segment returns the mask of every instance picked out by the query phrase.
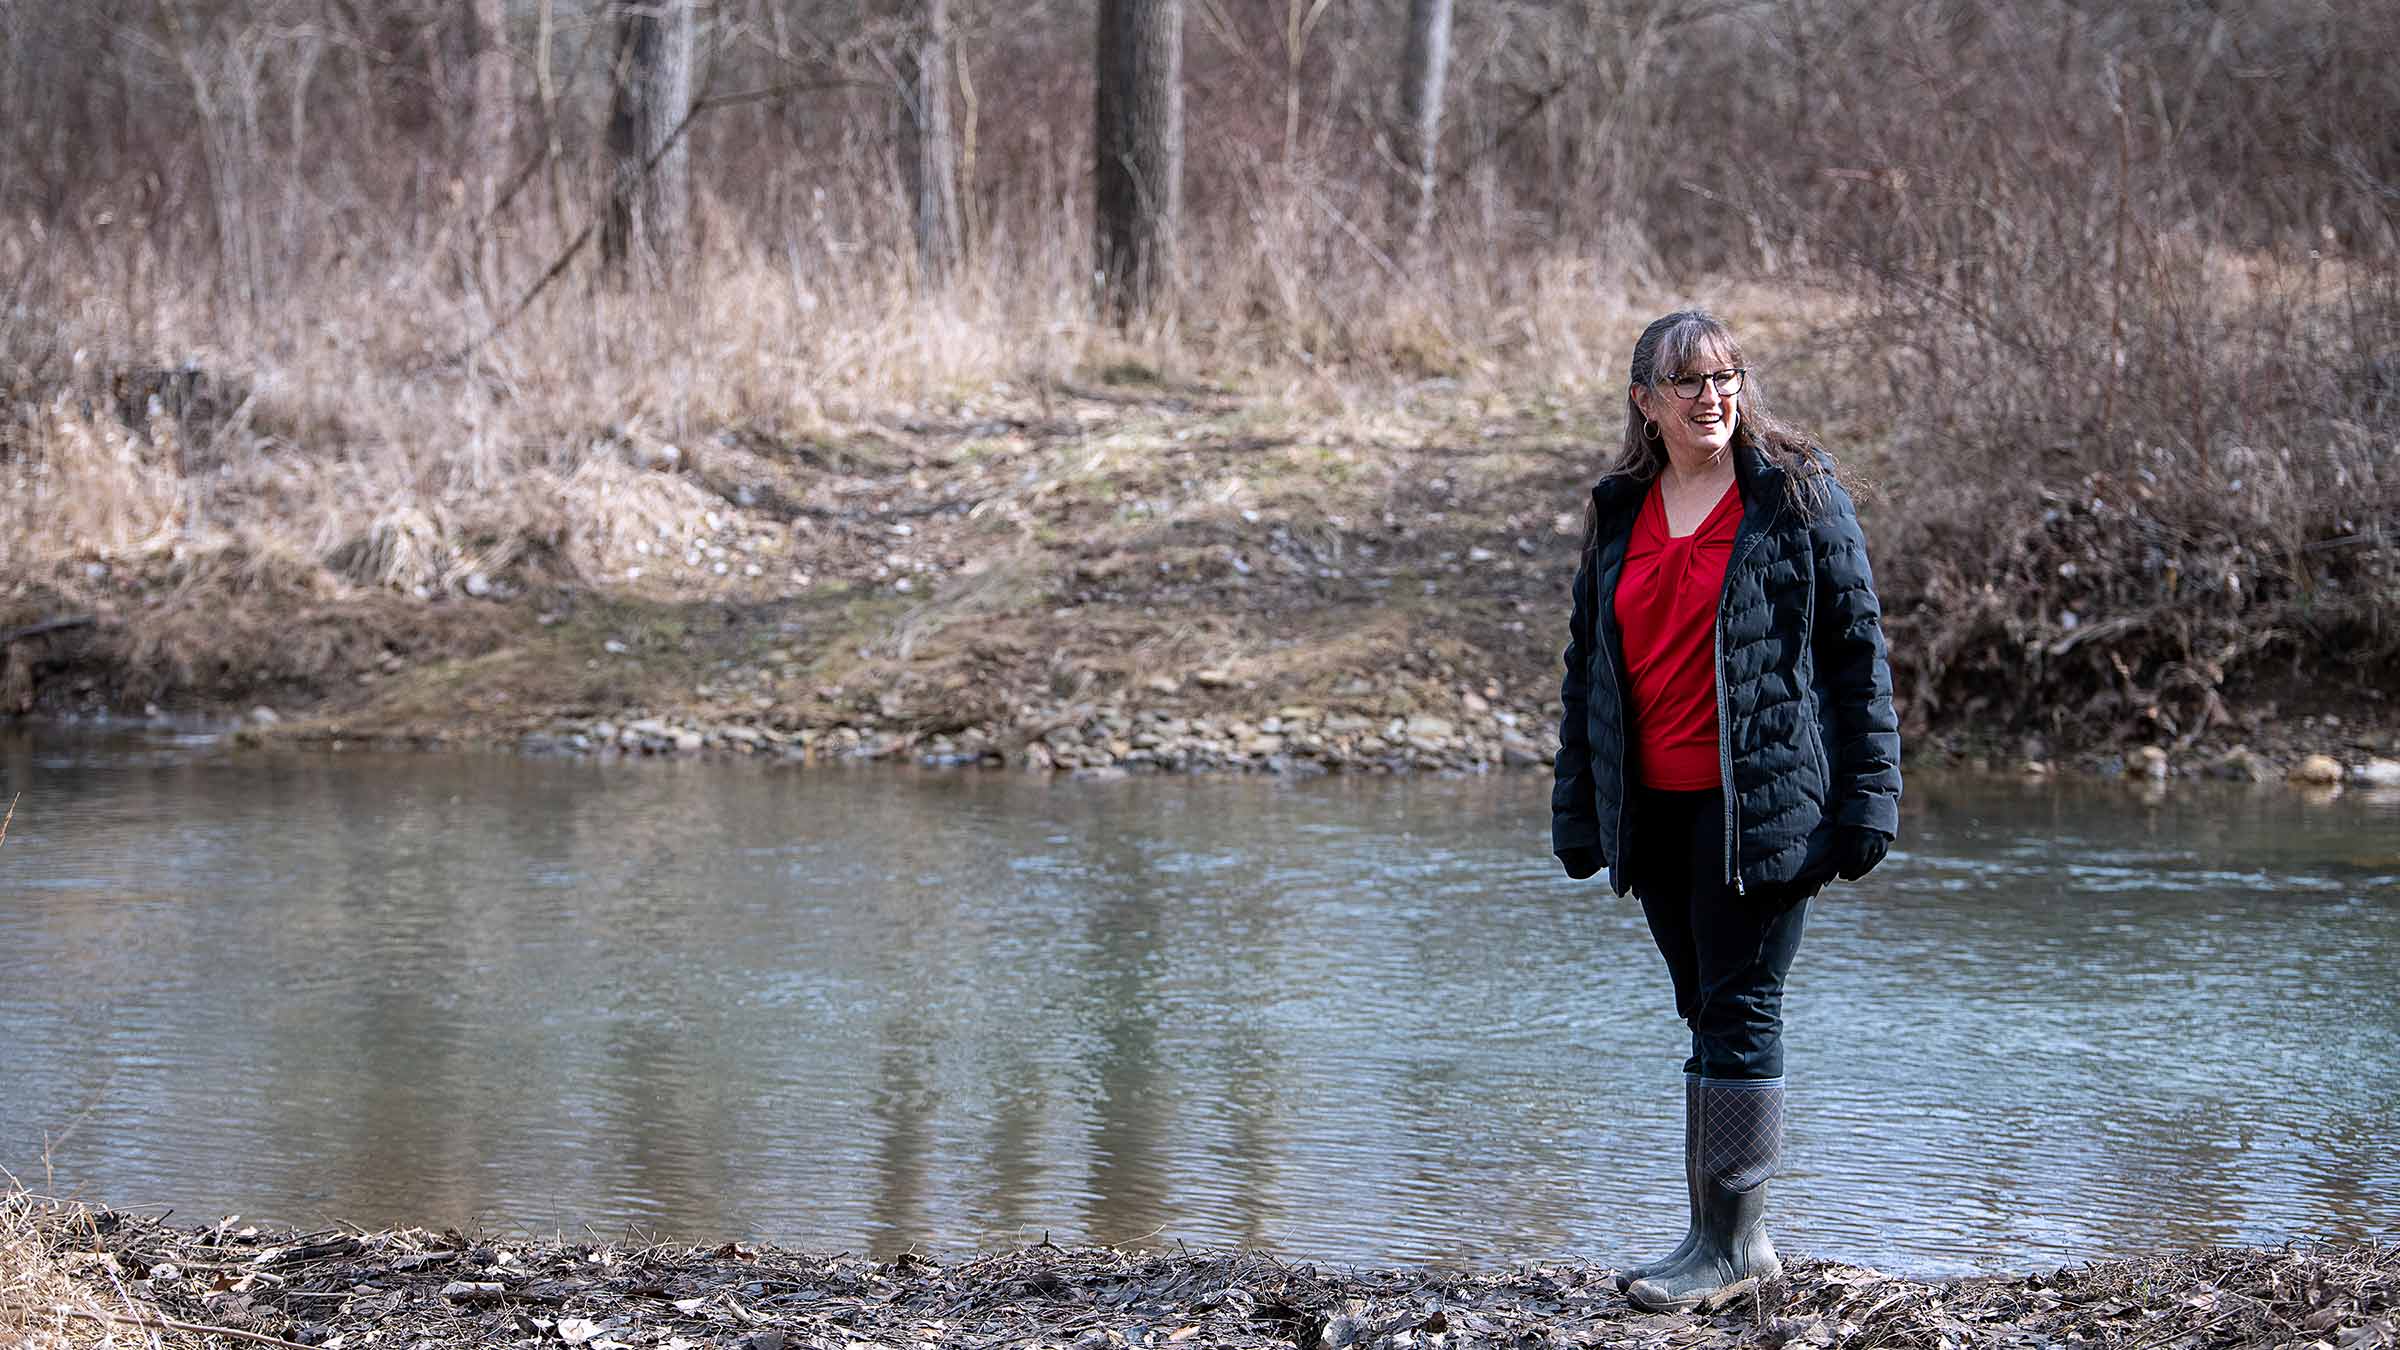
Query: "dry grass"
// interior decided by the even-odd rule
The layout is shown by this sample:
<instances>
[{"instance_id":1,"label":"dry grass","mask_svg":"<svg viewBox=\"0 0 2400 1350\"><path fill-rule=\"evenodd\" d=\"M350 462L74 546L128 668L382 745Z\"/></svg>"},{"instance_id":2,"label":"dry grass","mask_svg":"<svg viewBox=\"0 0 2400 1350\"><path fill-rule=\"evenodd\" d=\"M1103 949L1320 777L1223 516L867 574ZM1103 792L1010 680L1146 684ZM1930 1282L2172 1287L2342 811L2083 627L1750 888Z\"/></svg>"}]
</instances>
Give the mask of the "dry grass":
<instances>
[{"instance_id":1,"label":"dry grass","mask_svg":"<svg viewBox=\"0 0 2400 1350\"><path fill-rule=\"evenodd\" d=\"M494 334L555 243L530 226L489 276L437 233L363 239L337 258L301 253L275 307L255 312L158 279L199 262L140 241L67 252L26 234L0 239L0 274L40 277L0 359L0 618L95 612L107 691L124 698L334 687L394 652L468 651L489 629L451 599L597 589L644 602L768 601L833 574L872 573L911 511L976 501L951 584L909 598L865 644L886 664L959 647L939 635L1035 626L1079 568L1138 605L1144 572L1220 565L1257 511L1281 517L1319 559L1341 559L1383 512L1444 509L1396 476L1425 470L1447 446L1503 447L1522 471L1449 485L1483 516L1549 521L1607 454L1624 355L1643 322L1671 304L1701 299L1735 319L1781 412L1823 434L1864 482L1909 715L1918 729L2031 726L2073 739L2186 741L2222 720L2241 689L2322 654L2362 686L2400 649L2400 552L2378 531L2400 502L2387 459L2400 399L2387 353L2400 337L2400 286L2369 257L2308 263L2165 230L2124 267L2123 303L2099 308L2060 291L2061 264L1977 213L2014 191L2013 220L2041 217L2045 188L1996 179L1977 202L1929 196L1874 256L1828 203L1796 202L1787 229L1837 265L1672 278L1636 228L1514 249L1462 217L1421 254L1397 260L1301 171L1255 164L1245 208L1195 220L1178 310L1130 333L1096 323L1084 292L1082 225L1055 201L1011 218L945 292L929 293L865 195L765 248L722 201L688 267L656 285L608 288L571 276ZM1208 477L1164 490L1135 462L1192 436L1219 449ZM2105 202L2057 226L2090 258L2117 259ZM24 661L0 662L0 701L22 707L37 680ZM1137 518L1120 493L1174 503Z\"/></svg>"},{"instance_id":2,"label":"dry grass","mask_svg":"<svg viewBox=\"0 0 2400 1350\"><path fill-rule=\"evenodd\" d=\"M212 683L212 670L247 667L266 684L343 670L324 640L272 641L293 614L384 595L420 600L555 584L616 587L662 599L723 595L746 579L670 566L732 533L761 565L754 592L793 585L811 570L789 506L831 469L883 468L988 422L1073 448L1079 428L1052 424L1057 391L1130 382L1135 401L1176 403L1185 389L1222 391L1325 439L1379 437L1428 372L1441 374L1439 422L1529 388L1593 388L1597 352L1622 349L1642 317L1625 302L1595 302L1596 261L1562 257L1519 276L1438 259L1405 285L1373 272L1329 282L1323 233L1289 202L1238 232L1195 246L1185 309L1149 330L1125 334L1095 323L1080 289L1081 234L1063 213L1016 247L1000 241L945 294L923 294L905 257L875 252L828 267L836 244L820 241L808 257L714 247L663 289L556 288L495 337L487 292L457 285L457 269L397 238L311 272L266 316L212 299L207 289L144 291L177 263L140 243L86 254L66 269L30 235L0 241L0 271L43 276L38 322L0 337L0 371L12 371L0 433L0 569L21 578L10 611L144 613L118 654L132 696ZM905 649L943 612L969 616L1019 593L1004 568L894 638ZM214 397L184 400L174 378L192 370ZM1060 486L1093 473L1059 456ZM1449 293L1472 282L1472 305Z\"/></svg>"},{"instance_id":3,"label":"dry grass","mask_svg":"<svg viewBox=\"0 0 2400 1350\"><path fill-rule=\"evenodd\" d=\"M88 1221L88 1211L39 1199L12 1183L0 1196L0 1343L22 1350L98 1350L102 1348L165 1346L158 1333L124 1326L115 1318L138 1311L115 1263L96 1236L78 1252L61 1253L35 1221L51 1225L80 1216Z\"/></svg>"}]
</instances>

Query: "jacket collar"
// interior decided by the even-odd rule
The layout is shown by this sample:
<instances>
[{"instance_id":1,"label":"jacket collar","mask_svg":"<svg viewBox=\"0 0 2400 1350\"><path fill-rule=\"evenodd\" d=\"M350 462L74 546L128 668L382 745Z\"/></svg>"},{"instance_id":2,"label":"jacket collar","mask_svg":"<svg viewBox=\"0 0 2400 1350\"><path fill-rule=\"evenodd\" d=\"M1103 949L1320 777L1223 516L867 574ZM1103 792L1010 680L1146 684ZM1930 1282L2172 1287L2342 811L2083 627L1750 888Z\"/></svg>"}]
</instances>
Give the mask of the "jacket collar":
<instances>
[{"instance_id":1,"label":"jacket collar","mask_svg":"<svg viewBox=\"0 0 2400 1350\"><path fill-rule=\"evenodd\" d=\"M1783 503L1786 493L1786 470L1766 458L1745 440L1735 446L1736 472L1744 502L1746 518L1759 522L1761 528L1771 521Z\"/></svg>"},{"instance_id":2,"label":"jacket collar","mask_svg":"<svg viewBox=\"0 0 2400 1350\"><path fill-rule=\"evenodd\" d=\"M1768 517L1784 495L1784 470L1761 455L1748 441L1739 442L1734 447L1735 468L1746 516ZM1634 478L1629 475L1613 474L1603 477L1591 490L1598 516L1604 519L1637 506L1649 489L1651 480Z\"/></svg>"}]
</instances>

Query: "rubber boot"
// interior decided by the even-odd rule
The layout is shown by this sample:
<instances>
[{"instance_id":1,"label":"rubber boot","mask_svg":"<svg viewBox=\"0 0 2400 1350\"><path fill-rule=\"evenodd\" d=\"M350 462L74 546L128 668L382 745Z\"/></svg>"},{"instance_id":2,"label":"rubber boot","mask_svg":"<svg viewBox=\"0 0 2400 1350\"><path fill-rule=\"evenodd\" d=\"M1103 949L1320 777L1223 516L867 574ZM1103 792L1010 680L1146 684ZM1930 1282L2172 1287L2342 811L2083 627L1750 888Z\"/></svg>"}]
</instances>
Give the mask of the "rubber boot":
<instances>
[{"instance_id":1,"label":"rubber boot","mask_svg":"<svg viewBox=\"0 0 2400 1350\"><path fill-rule=\"evenodd\" d=\"M1715 1311L1781 1275L1781 1267L1764 1223L1767 1184L1780 1160L1784 1098L1783 1079L1760 1082L1702 1079L1697 1086L1700 1112L1696 1190L1697 1242L1682 1262L1633 1282L1626 1292L1631 1303L1650 1312Z\"/></svg>"},{"instance_id":2,"label":"rubber boot","mask_svg":"<svg viewBox=\"0 0 2400 1350\"><path fill-rule=\"evenodd\" d=\"M1699 1240L1698 1213L1698 1148L1700 1106L1697 1074L1688 1073L1684 1075L1685 1124L1683 1156L1687 1185L1687 1231L1679 1243L1667 1256L1620 1272L1615 1278L1616 1287L1622 1293L1635 1282L1665 1271L1685 1260Z\"/></svg>"}]
</instances>

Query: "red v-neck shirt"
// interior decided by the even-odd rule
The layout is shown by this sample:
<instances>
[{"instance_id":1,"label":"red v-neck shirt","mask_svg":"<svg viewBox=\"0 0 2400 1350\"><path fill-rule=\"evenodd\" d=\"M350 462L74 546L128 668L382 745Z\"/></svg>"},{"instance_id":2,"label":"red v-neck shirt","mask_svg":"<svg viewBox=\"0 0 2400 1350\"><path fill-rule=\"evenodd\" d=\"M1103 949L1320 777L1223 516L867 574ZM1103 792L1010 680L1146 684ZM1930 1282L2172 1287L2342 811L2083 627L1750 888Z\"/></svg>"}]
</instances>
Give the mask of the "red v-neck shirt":
<instances>
[{"instance_id":1,"label":"red v-neck shirt","mask_svg":"<svg viewBox=\"0 0 2400 1350\"><path fill-rule=\"evenodd\" d=\"M1637 513L1614 601L1630 679L1631 709L1639 781L1652 789L1676 791L1704 790L1721 786L1714 649L1716 615L1743 507L1737 485L1731 484L1701 524L1688 536L1670 537L1662 498L1655 482Z\"/></svg>"}]
</instances>

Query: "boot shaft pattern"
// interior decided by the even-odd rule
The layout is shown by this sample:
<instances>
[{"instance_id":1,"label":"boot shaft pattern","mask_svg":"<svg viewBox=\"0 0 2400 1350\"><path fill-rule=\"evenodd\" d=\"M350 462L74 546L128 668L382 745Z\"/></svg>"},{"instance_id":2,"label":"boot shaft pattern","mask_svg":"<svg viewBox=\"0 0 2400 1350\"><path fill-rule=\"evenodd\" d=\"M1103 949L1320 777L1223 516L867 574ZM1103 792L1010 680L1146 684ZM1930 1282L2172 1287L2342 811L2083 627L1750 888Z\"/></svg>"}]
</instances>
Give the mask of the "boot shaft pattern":
<instances>
[{"instance_id":1,"label":"boot shaft pattern","mask_svg":"<svg viewBox=\"0 0 2400 1350\"><path fill-rule=\"evenodd\" d=\"M1738 1192L1751 1190L1773 1175L1780 1161L1783 1130L1784 1084L1781 1078L1763 1081L1701 1080L1699 1084L1699 1174L1726 1189Z\"/></svg>"}]
</instances>

